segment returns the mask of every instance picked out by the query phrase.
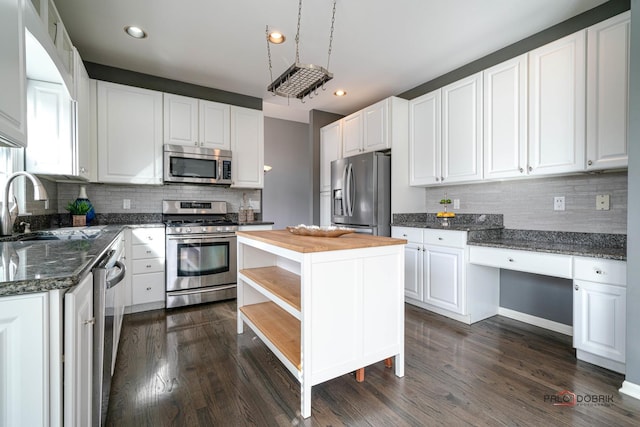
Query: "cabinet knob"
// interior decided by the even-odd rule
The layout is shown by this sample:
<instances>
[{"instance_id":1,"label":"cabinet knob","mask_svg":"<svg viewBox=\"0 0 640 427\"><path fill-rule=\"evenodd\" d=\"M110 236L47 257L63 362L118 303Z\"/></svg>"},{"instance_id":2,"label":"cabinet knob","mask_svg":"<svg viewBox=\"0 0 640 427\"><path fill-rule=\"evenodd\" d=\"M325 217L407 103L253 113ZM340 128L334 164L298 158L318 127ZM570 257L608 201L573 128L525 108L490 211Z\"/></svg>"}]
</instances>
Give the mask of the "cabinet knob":
<instances>
[{"instance_id":1,"label":"cabinet knob","mask_svg":"<svg viewBox=\"0 0 640 427\"><path fill-rule=\"evenodd\" d=\"M147 287L146 290L149 291L153 288L150 287Z\"/></svg>"},{"instance_id":2,"label":"cabinet knob","mask_svg":"<svg viewBox=\"0 0 640 427\"><path fill-rule=\"evenodd\" d=\"M525 172L524 171L524 170L521 166L519 169L520 174L521 173Z\"/></svg>"},{"instance_id":3,"label":"cabinet knob","mask_svg":"<svg viewBox=\"0 0 640 427\"><path fill-rule=\"evenodd\" d=\"M146 268L151 268L152 267L149 263L148 265L147 263Z\"/></svg>"},{"instance_id":4,"label":"cabinet knob","mask_svg":"<svg viewBox=\"0 0 640 427\"><path fill-rule=\"evenodd\" d=\"M442 237L438 237L438 240L441 241L444 239Z\"/></svg>"},{"instance_id":5,"label":"cabinet knob","mask_svg":"<svg viewBox=\"0 0 640 427\"><path fill-rule=\"evenodd\" d=\"M444 177L440 177L440 181L443 182L444 181Z\"/></svg>"},{"instance_id":6,"label":"cabinet knob","mask_svg":"<svg viewBox=\"0 0 640 427\"><path fill-rule=\"evenodd\" d=\"M605 273L601 270L602 269L597 268L596 267L595 272L596 274L601 275Z\"/></svg>"},{"instance_id":7,"label":"cabinet knob","mask_svg":"<svg viewBox=\"0 0 640 427\"><path fill-rule=\"evenodd\" d=\"M593 161L592 160L588 160L587 164L590 166L594 165L593 164Z\"/></svg>"},{"instance_id":8,"label":"cabinet knob","mask_svg":"<svg viewBox=\"0 0 640 427\"><path fill-rule=\"evenodd\" d=\"M579 286L580 285L576 284L575 283L574 288L576 291L579 290Z\"/></svg>"},{"instance_id":9,"label":"cabinet knob","mask_svg":"<svg viewBox=\"0 0 640 427\"><path fill-rule=\"evenodd\" d=\"M406 237L407 237L407 234L404 234L401 236Z\"/></svg>"},{"instance_id":10,"label":"cabinet knob","mask_svg":"<svg viewBox=\"0 0 640 427\"><path fill-rule=\"evenodd\" d=\"M508 259L509 262L514 262L514 259L510 257Z\"/></svg>"},{"instance_id":11,"label":"cabinet knob","mask_svg":"<svg viewBox=\"0 0 640 427\"><path fill-rule=\"evenodd\" d=\"M147 240L153 240L153 237L151 236L146 237L149 239Z\"/></svg>"},{"instance_id":12,"label":"cabinet knob","mask_svg":"<svg viewBox=\"0 0 640 427\"><path fill-rule=\"evenodd\" d=\"M533 168L534 167L529 166L528 169L529 172L532 172Z\"/></svg>"},{"instance_id":13,"label":"cabinet knob","mask_svg":"<svg viewBox=\"0 0 640 427\"><path fill-rule=\"evenodd\" d=\"M147 250L146 252L147 254L151 254L153 252L151 250Z\"/></svg>"},{"instance_id":14,"label":"cabinet knob","mask_svg":"<svg viewBox=\"0 0 640 427\"><path fill-rule=\"evenodd\" d=\"M439 177L436 177L435 180L437 182L439 182L440 178L439 180Z\"/></svg>"},{"instance_id":15,"label":"cabinet knob","mask_svg":"<svg viewBox=\"0 0 640 427\"><path fill-rule=\"evenodd\" d=\"M95 323L95 318L90 318L92 319L86 320L82 323L85 325L94 325Z\"/></svg>"}]
</instances>

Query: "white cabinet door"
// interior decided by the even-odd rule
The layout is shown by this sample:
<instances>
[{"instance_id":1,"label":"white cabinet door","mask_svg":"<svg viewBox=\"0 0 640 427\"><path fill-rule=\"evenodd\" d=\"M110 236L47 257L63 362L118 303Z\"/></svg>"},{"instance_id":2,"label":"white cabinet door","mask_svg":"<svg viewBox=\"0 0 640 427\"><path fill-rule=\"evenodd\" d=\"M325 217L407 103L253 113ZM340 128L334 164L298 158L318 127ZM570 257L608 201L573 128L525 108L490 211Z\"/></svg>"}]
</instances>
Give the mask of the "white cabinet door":
<instances>
[{"instance_id":1,"label":"white cabinet door","mask_svg":"<svg viewBox=\"0 0 640 427\"><path fill-rule=\"evenodd\" d=\"M527 174L527 56L524 54L483 71L484 107L484 178L506 178L523 176Z\"/></svg>"},{"instance_id":2,"label":"white cabinet door","mask_svg":"<svg viewBox=\"0 0 640 427\"><path fill-rule=\"evenodd\" d=\"M626 287L616 286L578 280L574 280L574 300L573 304L574 314L574 348L619 362L624 363L625 359L626 309Z\"/></svg>"},{"instance_id":3,"label":"white cabinet door","mask_svg":"<svg viewBox=\"0 0 640 427\"><path fill-rule=\"evenodd\" d=\"M363 109L363 127L364 131L363 138L363 152L367 152L391 149L390 142L388 121L389 111L389 98Z\"/></svg>"},{"instance_id":4,"label":"white cabinet door","mask_svg":"<svg viewBox=\"0 0 640 427\"><path fill-rule=\"evenodd\" d=\"M72 102L65 87L61 84L28 79L27 84L29 144L26 150L25 162L26 170L33 173L60 175L74 175L74 158L75 153L72 116Z\"/></svg>"},{"instance_id":5,"label":"white cabinet door","mask_svg":"<svg viewBox=\"0 0 640 427\"><path fill-rule=\"evenodd\" d=\"M90 144L95 141L91 137L90 121L91 101L91 81L84 65L78 52L74 47L74 57L75 63L74 67L75 73L74 83L76 87L76 135L75 139L77 152L76 157L77 166L76 175L83 179L89 180L91 176L90 167L91 160L90 155L92 149Z\"/></svg>"},{"instance_id":6,"label":"white cabinet door","mask_svg":"<svg viewBox=\"0 0 640 427\"><path fill-rule=\"evenodd\" d=\"M264 182L264 121L262 111L240 107L231 106L231 140L232 162L232 188L263 188Z\"/></svg>"},{"instance_id":7,"label":"white cabinet door","mask_svg":"<svg viewBox=\"0 0 640 427\"><path fill-rule=\"evenodd\" d=\"M363 115L361 110L342 119L343 123L342 127L343 137L343 149L342 158L354 155L359 154L363 151Z\"/></svg>"},{"instance_id":8,"label":"white cabinet door","mask_svg":"<svg viewBox=\"0 0 640 427\"><path fill-rule=\"evenodd\" d=\"M13 145L22 146L27 146L26 95L25 86L26 82L25 37L23 18L23 0L1 0L0 5L0 49L0 58L2 58L2 66L0 66L0 122L0 145L5 141Z\"/></svg>"},{"instance_id":9,"label":"white cabinet door","mask_svg":"<svg viewBox=\"0 0 640 427\"><path fill-rule=\"evenodd\" d=\"M583 171L585 167L585 31L580 31L529 52L529 173L537 175Z\"/></svg>"},{"instance_id":10,"label":"white cabinet door","mask_svg":"<svg viewBox=\"0 0 640 427\"><path fill-rule=\"evenodd\" d=\"M590 27L587 32L587 170L596 170L628 167L628 133L629 113L628 109L630 58L630 12L626 12Z\"/></svg>"},{"instance_id":11,"label":"white cabinet door","mask_svg":"<svg viewBox=\"0 0 640 427\"><path fill-rule=\"evenodd\" d=\"M98 81L98 181L109 183L148 184L162 184L163 141L162 134L163 129L162 122L162 93L150 90Z\"/></svg>"},{"instance_id":12,"label":"white cabinet door","mask_svg":"<svg viewBox=\"0 0 640 427\"><path fill-rule=\"evenodd\" d=\"M421 244L413 242L408 242L405 246L405 296L419 301L423 301L423 253Z\"/></svg>"},{"instance_id":13,"label":"white cabinet door","mask_svg":"<svg viewBox=\"0 0 640 427\"><path fill-rule=\"evenodd\" d=\"M89 274L74 288L65 294L64 301L65 306L64 343L65 348L64 375L64 423L66 427L81 426L88 426L92 424L93 346L93 325L95 321L93 310L93 275Z\"/></svg>"},{"instance_id":14,"label":"white cabinet door","mask_svg":"<svg viewBox=\"0 0 640 427\"><path fill-rule=\"evenodd\" d=\"M471 76L451 84L442 88L442 149L441 156L442 168L440 182L460 182L478 180L482 180L482 72Z\"/></svg>"},{"instance_id":15,"label":"white cabinet door","mask_svg":"<svg viewBox=\"0 0 640 427\"><path fill-rule=\"evenodd\" d=\"M331 226L331 191L320 192L320 226Z\"/></svg>"},{"instance_id":16,"label":"white cabinet door","mask_svg":"<svg viewBox=\"0 0 640 427\"><path fill-rule=\"evenodd\" d=\"M441 90L439 89L409 101L409 185L418 186L434 184L440 181L441 120Z\"/></svg>"},{"instance_id":17,"label":"white cabinet door","mask_svg":"<svg viewBox=\"0 0 640 427\"><path fill-rule=\"evenodd\" d=\"M464 314L464 304L462 267L464 252L462 249L456 249L443 247L425 246L423 254L424 258L424 302L460 314Z\"/></svg>"},{"instance_id":18,"label":"white cabinet door","mask_svg":"<svg viewBox=\"0 0 640 427\"><path fill-rule=\"evenodd\" d=\"M230 105L204 100L199 100L199 143L201 147L224 150L230 150Z\"/></svg>"},{"instance_id":19,"label":"white cabinet door","mask_svg":"<svg viewBox=\"0 0 640 427\"><path fill-rule=\"evenodd\" d=\"M199 145L198 130L198 121L199 117L198 106L198 99L173 94L163 93L163 113L164 119L163 123L164 127L164 143L171 144L195 146Z\"/></svg>"},{"instance_id":20,"label":"white cabinet door","mask_svg":"<svg viewBox=\"0 0 640 427\"><path fill-rule=\"evenodd\" d=\"M2 385L0 395L0 417L3 426L44 426L49 424L49 351L48 296L45 292L0 298L0 376Z\"/></svg>"},{"instance_id":21,"label":"white cabinet door","mask_svg":"<svg viewBox=\"0 0 640 427\"><path fill-rule=\"evenodd\" d=\"M320 192L331 191L331 162L341 158L342 150L342 121L337 121L320 129Z\"/></svg>"}]
</instances>

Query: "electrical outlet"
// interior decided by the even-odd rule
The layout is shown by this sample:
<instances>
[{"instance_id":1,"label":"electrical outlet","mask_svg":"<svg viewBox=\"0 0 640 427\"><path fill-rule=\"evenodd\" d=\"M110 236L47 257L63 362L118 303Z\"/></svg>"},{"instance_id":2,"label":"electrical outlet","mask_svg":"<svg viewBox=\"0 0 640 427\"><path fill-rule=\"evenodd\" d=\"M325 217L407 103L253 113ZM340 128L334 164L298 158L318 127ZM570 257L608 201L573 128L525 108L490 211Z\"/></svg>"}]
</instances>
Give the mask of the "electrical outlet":
<instances>
[{"instance_id":1,"label":"electrical outlet","mask_svg":"<svg viewBox=\"0 0 640 427\"><path fill-rule=\"evenodd\" d=\"M565 209L565 197L563 196L558 196L554 197L554 210L557 211L564 211Z\"/></svg>"},{"instance_id":2,"label":"electrical outlet","mask_svg":"<svg viewBox=\"0 0 640 427\"><path fill-rule=\"evenodd\" d=\"M460 209L460 199L454 199L453 202L453 209Z\"/></svg>"},{"instance_id":3,"label":"electrical outlet","mask_svg":"<svg viewBox=\"0 0 640 427\"><path fill-rule=\"evenodd\" d=\"M610 197L607 193L607 195L597 195L596 198L596 210L609 210L610 208Z\"/></svg>"},{"instance_id":4,"label":"electrical outlet","mask_svg":"<svg viewBox=\"0 0 640 427\"><path fill-rule=\"evenodd\" d=\"M123 199L123 209L131 209L131 203L130 199Z\"/></svg>"}]
</instances>

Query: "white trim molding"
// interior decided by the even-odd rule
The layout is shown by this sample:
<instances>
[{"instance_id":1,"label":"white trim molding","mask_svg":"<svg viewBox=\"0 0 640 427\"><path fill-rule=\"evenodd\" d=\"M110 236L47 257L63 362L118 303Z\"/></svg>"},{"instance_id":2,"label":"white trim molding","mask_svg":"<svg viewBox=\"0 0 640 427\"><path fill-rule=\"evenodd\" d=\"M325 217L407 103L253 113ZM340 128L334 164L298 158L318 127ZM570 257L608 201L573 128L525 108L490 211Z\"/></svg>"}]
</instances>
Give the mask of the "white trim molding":
<instances>
[{"instance_id":1,"label":"white trim molding","mask_svg":"<svg viewBox=\"0 0 640 427\"><path fill-rule=\"evenodd\" d=\"M622 385L622 386L619 390L619 392L634 398L640 400L640 385L635 384L625 380Z\"/></svg>"},{"instance_id":2,"label":"white trim molding","mask_svg":"<svg viewBox=\"0 0 640 427\"><path fill-rule=\"evenodd\" d=\"M568 325L520 312L502 307L499 307L498 312L499 315L516 320L532 325L567 335L573 336L573 327Z\"/></svg>"}]
</instances>

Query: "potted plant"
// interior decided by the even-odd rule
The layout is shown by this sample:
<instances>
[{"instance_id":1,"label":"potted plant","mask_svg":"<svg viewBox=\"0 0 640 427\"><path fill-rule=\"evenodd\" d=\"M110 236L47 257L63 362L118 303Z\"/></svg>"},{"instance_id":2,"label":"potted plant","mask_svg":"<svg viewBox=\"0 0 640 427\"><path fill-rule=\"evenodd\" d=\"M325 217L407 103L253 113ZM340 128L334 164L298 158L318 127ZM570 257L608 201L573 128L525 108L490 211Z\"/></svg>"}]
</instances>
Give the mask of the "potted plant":
<instances>
[{"instance_id":1,"label":"potted plant","mask_svg":"<svg viewBox=\"0 0 640 427\"><path fill-rule=\"evenodd\" d=\"M90 210L92 206L90 203L84 200L76 200L68 203L65 209L71 213L72 217L72 224L75 228L75 226L86 226L86 215Z\"/></svg>"}]
</instances>

